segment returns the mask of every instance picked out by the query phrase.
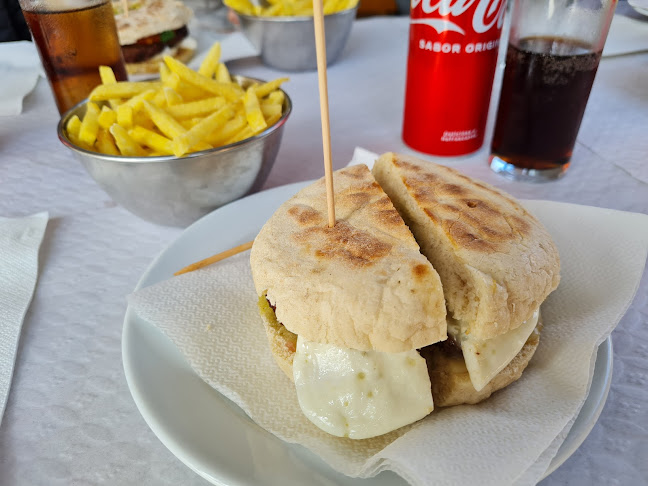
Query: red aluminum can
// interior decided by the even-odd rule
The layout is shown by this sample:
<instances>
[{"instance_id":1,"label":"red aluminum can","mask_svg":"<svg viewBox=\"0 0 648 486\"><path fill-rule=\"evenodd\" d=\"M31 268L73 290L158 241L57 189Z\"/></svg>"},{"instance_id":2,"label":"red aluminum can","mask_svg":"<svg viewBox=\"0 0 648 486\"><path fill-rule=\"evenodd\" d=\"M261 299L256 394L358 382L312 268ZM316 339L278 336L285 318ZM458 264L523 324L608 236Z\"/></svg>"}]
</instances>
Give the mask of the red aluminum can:
<instances>
[{"instance_id":1,"label":"red aluminum can","mask_svg":"<svg viewBox=\"0 0 648 486\"><path fill-rule=\"evenodd\" d=\"M483 144L491 92L506 4L506 0L411 0L409 47L403 128L403 139L406 144L417 151L440 156L458 156L477 151Z\"/></svg>"}]
</instances>

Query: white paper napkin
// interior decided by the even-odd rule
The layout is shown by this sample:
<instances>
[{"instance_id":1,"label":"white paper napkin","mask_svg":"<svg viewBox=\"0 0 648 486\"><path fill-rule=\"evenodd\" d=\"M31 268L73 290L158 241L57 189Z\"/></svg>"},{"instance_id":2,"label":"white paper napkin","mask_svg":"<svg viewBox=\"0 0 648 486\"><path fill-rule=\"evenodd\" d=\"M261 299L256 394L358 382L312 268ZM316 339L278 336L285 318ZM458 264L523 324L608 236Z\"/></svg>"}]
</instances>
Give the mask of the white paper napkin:
<instances>
[{"instance_id":1,"label":"white paper napkin","mask_svg":"<svg viewBox=\"0 0 648 486\"><path fill-rule=\"evenodd\" d=\"M641 20L617 14L613 18L603 52L603 57L607 57L620 55L644 51L648 51L648 20Z\"/></svg>"},{"instance_id":2,"label":"white paper napkin","mask_svg":"<svg viewBox=\"0 0 648 486\"><path fill-rule=\"evenodd\" d=\"M22 111L23 98L33 90L40 75L44 76L44 72L34 43L27 41L0 43L0 78L2 82L0 92L0 116L19 115Z\"/></svg>"},{"instance_id":3,"label":"white paper napkin","mask_svg":"<svg viewBox=\"0 0 648 486\"><path fill-rule=\"evenodd\" d=\"M648 251L648 215L544 201L528 201L524 203L546 225L559 247L563 266L561 285L542 306L544 325L539 348L521 380L477 406L462 406L439 410L417 423L378 438L360 441L331 437L313 426L301 413L293 385L274 363L256 307L257 298L251 278L247 252L204 269L161 282L129 296L129 304L141 317L155 325L173 341L199 376L225 396L237 403L255 422L283 440L305 446L337 470L353 477L370 477L385 469L393 470L414 485L433 484L478 484L483 485L534 484L541 478L583 404L591 384L596 349L618 323L631 302L639 284Z\"/></svg>"},{"instance_id":4,"label":"white paper napkin","mask_svg":"<svg viewBox=\"0 0 648 486\"><path fill-rule=\"evenodd\" d=\"M38 253L48 219L48 214L43 212L28 217L17 219L0 218L0 423L5 408L12 377L18 343L23 320L33 294L38 274Z\"/></svg>"}]
</instances>

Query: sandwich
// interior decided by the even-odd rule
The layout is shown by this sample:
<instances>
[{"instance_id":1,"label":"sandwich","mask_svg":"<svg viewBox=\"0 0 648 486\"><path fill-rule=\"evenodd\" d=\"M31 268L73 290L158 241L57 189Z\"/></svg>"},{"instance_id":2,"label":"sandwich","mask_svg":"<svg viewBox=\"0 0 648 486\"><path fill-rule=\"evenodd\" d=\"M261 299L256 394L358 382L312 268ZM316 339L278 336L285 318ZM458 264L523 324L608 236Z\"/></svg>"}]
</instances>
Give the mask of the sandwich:
<instances>
[{"instance_id":1,"label":"sandwich","mask_svg":"<svg viewBox=\"0 0 648 486\"><path fill-rule=\"evenodd\" d=\"M183 62L187 62L194 56L197 46L196 40L190 37L187 25L193 16L193 10L179 0L113 0L113 8L121 47L127 70L129 74L154 74L159 72L159 64L167 54Z\"/></svg>"},{"instance_id":2,"label":"sandwich","mask_svg":"<svg viewBox=\"0 0 648 486\"><path fill-rule=\"evenodd\" d=\"M439 276L425 257L401 218L366 166L354 166L334 173L337 223L331 229L327 226L325 185L323 179L305 188L279 208L263 227L253 243L250 257L252 273L271 350L280 367L295 384L300 407L308 419L329 434L358 439L380 435L423 418L434 409L426 363L415 350L446 339L446 310Z\"/></svg>"},{"instance_id":3,"label":"sandwich","mask_svg":"<svg viewBox=\"0 0 648 486\"><path fill-rule=\"evenodd\" d=\"M431 373L434 398L438 406L478 403L519 378L538 345L541 326L540 305L559 284L560 261L558 251L550 235L541 223L509 195L491 186L468 177L452 169L406 156L388 153L381 156L374 165L373 174L392 201L441 279L448 312L448 341L441 346L433 346L424 351Z\"/></svg>"},{"instance_id":4,"label":"sandwich","mask_svg":"<svg viewBox=\"0 0 648 486\"><path fill-rule=\"evenodd\" d=\"M378 436L424 418L436 407L478 402L518 379L538 345L538 306L558 284L558 253L546 230L516 202L498 190L437 165L388 153L377 161L372 174L366 166L349 167L334 173L336 224L332 229L327 226L324 180L314 183L283 204L264 226L254 242L251 254L251 269L270 348L280 368L294 382L300 407L309 420L329 434L356 439ZM497 267L498 257L505 269L502 274Z\"/></svg>"}]
</instances>

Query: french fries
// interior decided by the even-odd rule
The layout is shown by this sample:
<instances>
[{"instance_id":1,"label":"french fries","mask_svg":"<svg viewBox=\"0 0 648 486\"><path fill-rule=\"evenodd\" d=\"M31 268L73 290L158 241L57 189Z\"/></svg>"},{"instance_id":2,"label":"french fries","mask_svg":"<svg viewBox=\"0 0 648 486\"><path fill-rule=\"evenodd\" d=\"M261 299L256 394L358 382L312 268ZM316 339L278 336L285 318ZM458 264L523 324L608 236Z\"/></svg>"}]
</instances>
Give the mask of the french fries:
<instances>
[{"instance_id":1,"label":"french fries","mask_svg":"<svg viewBox=\"0 0 648 486\"><path fill-rule=\"evenodd\" d=\"M261 110L259 102L254 87L249 87L246 92L244 98L244 106L247 120L250 127L254 133L262 132L267 126L264 116Z\"/></svg>"},{"instance_id":2,"label":"french fries","mask_svg":"<svg viewBox=\"0 0 648 486\"><path fill-rule=\"evenodd\" d=\"M173 138L173 151L176 156L180 156L186 153L206 138L210 134L225 124L234 115L234 111L230 106L225 106L218 111L208 116L198 123L185 133Z\"/></svg>"},{"instance_id":3,"label":"french fries","mask_svg":"<svg viewBox=\"0 0 648 486\"><path fill-rule=\"evenodd\" d=\"M220 43L214 43L207 55L201 64L198 71L199 74L208 77L213 77L217 70L221 54L221 48Z\"/></svg>"},{"instance_id":4,"label":"french fries","mask_svg":"<svg viewBox=\"0 0 648 486\"><path fill-rule=\"evenodd\" d=\"M144 150L127 132L125 128L116 123L110 127L110 132L114 138L116 145L119 149L122 155L129 156L142 156L146 155Z\"/></svg>"},{"instance_id":5,"label":"french fries","mask_svg":"<svg viewBox=\"0 0 648 486\"><path fill-rule=\"evenodd\" d=\"M103 105L101 111L98 117L98 122L101 127L107 130L109 129L111 125L117 121L117 116L116 112L108 107L109 106ZM68 135L70 131L70 124L68 124Z\"/></svg>"},{"instance_id":6,"label":"french fries","mask_svg":"<svg viewBox=\"0 0 648 486\"><path fill-rule=\"evenodd\" d=\"M162 86L162 82L118 82L116 83L99 85L90 93L89 98L90 101L106 101L110 99L121 98L130 98L134 96L150 89L157 89Z\"/></svg>"},{"instance_id":7,"label":"french fries","mask_svg":"<svg viewBox=\"0 0 648 486\"><path fill-rule=\"evenodd\" d=\"M97 137L97 147L101 153L109 155L119 155L119 152L112 137L109 132L104 129L99 129Z\"/></svg>"},{"instance_id":8,"label":"french fries","mask_svg":"<svg viewBox=\"0 0 648 486\"><path fill-rule=\"evenodd\" d=\"M79 140L89 146L92 146L96 139L99 127L98 116L99 118L100 111L98 107L95 103L89 102L87 105L86 113L82 121L79 133Z\"/></svg>"},{"instance_id":9,"label":"french fries","mask_svg":"<svg viewBox=\"0 0 648 486\"><path fill-rule=\"evenodd\" d=\"M82 148L110 155L137 156L183 155L240 141L259 133L276 123L283 115L284 93L278 88L289 79L279 78L263 84L255 83L245 89L233 80L225 64L220 62L221 46L217 42L208 53L197 72L177 60L167 56L160 65L160 80L144 82L117 82L111 69L105 66L100 67L102 83L90 93L85 115L81 118L73 116L65 128L71 141Z\"/></svg>"},{"instance_id":10,"label":"french fries","mask_svg":"<svg viewBox=\"0 0 648 486\"><path fill-rule=\"evenodd\" d=\"M312 0L268 0L268 7L259 7L249 0L223 0L227 6L240 13L248 15L267 17L278 16L313 16ZM324 14L326 15L355 7L358 3L358 0L323 0L323 6Z\"/></svg>"}]
</instances>

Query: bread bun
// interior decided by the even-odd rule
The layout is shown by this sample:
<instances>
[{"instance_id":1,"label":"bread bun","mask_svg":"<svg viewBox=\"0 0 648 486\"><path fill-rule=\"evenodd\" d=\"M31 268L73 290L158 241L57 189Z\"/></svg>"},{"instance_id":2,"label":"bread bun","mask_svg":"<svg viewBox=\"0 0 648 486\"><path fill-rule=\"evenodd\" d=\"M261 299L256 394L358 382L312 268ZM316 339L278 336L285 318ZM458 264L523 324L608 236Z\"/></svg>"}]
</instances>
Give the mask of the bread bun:
<instances>
[{"instance_id":1,"label":"bread bun","mask_svg":"<svg viewBox=\"0 0 648 486\"><path fill-rule=\"evenodd\" d=\"M334 172L336 223L332 229L327 226L326 187L322 179L305 188L279 208L263 227L254 241L250 259L253 278L258 296L266 295L270 303L275 306L277 319L291 332L309 340L364 351L400 352L418 348L446 339L446 311L439 277L429 262L420 252L417 243L388 198L375 181L367 167L361 164Z\"/></svg>"},{"instance_id":2,"label":"bread bun","mask_svg":"<svg viewBox=\"0 0 648 486\"><path fill-rule=\"evenodd\" d=\"M163 60L164 56L169 55L185 63L189 62L194 56L196 52L196 49L192 47L191 48L180 46L172 49L168 49L164 52L153 57L145 61L136 63L126 63L126 68L129 75L142 75L146 74L157 75L159 74L159 65Z\"/></svg>"},{"instance_id":3,"label":"bread bun","mask_svg":"<svg viewBox=\"0 0 648 486\"><path fill-rule=\"evenodd\" d=\"M461 350L449 345L435 345L424 348L420 351L422 357L426 358L435 407L444 407L465 404L476 404L490 397L492 393L504 388L519 379L538 347L541 326L540 321L520 351L503 370L492 379L485 387L478 391L473 387Z\"/></svg>"},{"instance_id":4,"label":"bread bun","mask_svg":"<svg viewBox=\"0 0 648 486\"><path fill-rule=\"evenodd\" d=\"M489 339L515 329L528 319L558 284L560 263L557 249L549 234L539 221L507 194L489 185L472 179L452 169L408 156L386 153L376 161L372 172L413 233L421 248L440 276L449 313L453 318L470 323L470 332L480 339Z\"/></svg>"},{"instance_id":5,"label":"bread bun","mask_svg":"<svg viewBox=\"0 0 648 486\"><path fill-rule=\"evenodd\" d=\"M165 55L171 56L185 63L192 59L196 51L197 43L195 39L190 38L187 26L193 16L193 10L180 0L126 0L128 4L128 11L124 10L124 2L113 2L113 6L118 35L124 58L126 62L126 68L129 75L159 74L159 65Z\"/></svg>"}]
</instances>

